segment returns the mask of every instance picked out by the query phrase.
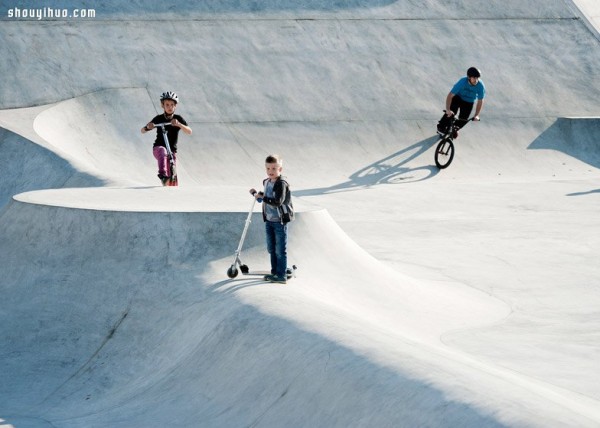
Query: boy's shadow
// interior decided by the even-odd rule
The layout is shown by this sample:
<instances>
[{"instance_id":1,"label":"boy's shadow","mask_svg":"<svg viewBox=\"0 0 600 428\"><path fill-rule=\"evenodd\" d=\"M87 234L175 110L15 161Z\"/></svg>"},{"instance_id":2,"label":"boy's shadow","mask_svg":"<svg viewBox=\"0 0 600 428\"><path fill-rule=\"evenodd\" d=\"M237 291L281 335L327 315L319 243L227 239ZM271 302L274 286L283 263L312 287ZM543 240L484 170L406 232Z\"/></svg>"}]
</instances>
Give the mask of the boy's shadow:
<instances>
[{"instance_id":1,"label":"boy's shadow","mask_svg":"<svg viewBox=\"0 0 600 428\"><path fill-rule=\"evenodd\" d=\"M346 191L356 190L367 187L382 184L391 184L415 182L426 180L431 178L439 173L439 169L433 165L429 165L418 167L406 167L405 165L409 162L425 153L439 141L439 137L433 136L429 138L416 143L397 152L375 162L361 169L350 175L348 181L328 187L298 190L294 191L294 196L311 196Z\"/></svg>"}]
</instances>

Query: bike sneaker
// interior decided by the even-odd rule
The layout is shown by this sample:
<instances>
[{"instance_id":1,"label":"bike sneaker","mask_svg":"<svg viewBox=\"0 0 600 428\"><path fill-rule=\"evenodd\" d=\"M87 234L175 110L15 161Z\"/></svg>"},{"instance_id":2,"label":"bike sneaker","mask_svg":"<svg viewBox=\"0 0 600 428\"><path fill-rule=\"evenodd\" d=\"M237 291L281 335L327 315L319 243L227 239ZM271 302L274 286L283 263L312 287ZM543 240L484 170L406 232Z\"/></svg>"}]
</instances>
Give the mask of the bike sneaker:
<instances>
[{"instance_id":1,"label":"bike sneaker","mask_svg":"<svg viewBox=\"0 0 600 428\"><path fill-rule=\"evenodd\" d=\"M271 281L272 277L273 278L277 276L272 274L268 274L263 277L263 280L267 281Z\"/></svg>"},{"instance_id":2,"label":"bike sneaker","mask_svg":"<svg viewBox=\"0 0 600 428\"><path fill-rule=\"evenodd\" d=\"M457 139L459 135L459 131L458 130L454 130L452 133L452 137L453 139Z\"/></svg>"},{"instance_id":3,"label":"bike sneaker","mask_svg":"<svg viewBox=\"0 0 600 428\"><path fill-rule=\"evenodd\" d=\"M283 284L287 284L287 278L285 277L280 277L275 275L271 275L269 279L266 280L273 283Z\"/></svg>"}]
</instances>

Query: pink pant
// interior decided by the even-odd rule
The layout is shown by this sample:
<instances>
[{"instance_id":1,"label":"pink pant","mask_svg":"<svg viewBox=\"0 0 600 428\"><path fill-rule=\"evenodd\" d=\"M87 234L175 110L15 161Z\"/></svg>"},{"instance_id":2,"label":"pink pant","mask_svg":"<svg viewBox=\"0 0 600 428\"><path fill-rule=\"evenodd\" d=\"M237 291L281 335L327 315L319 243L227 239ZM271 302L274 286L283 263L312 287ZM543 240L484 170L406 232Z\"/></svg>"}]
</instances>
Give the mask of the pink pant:
<instances>
[{"instance_id":1,"label":"pink pant","mask_svg":"<svg viewBox=\"0 0 600 428\"><path fill-rule=\"evenodd\" d=\"M158 173L163 176L170 177L170 173L168 165L168 156L166 148L161 146L157 146L153 148L153 154L158 163ZM176 165L176 160L177 158L176 153L173 153L174 160Z\"/></svg>"}]
</instances>

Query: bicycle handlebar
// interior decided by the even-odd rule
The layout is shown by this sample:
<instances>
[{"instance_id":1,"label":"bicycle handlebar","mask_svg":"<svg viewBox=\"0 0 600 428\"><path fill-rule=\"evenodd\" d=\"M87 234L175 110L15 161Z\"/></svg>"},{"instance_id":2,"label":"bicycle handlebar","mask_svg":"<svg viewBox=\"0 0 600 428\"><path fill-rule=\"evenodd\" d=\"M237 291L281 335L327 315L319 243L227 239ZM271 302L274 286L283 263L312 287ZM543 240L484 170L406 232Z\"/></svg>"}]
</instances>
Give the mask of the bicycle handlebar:
<instances>
[{"instance_id":1,"label":"bicycle handlebar","mask_svg":"<svg viewBox=\"0 0 600 428\"><path fill-rule=\"evenodd\" d=\"M466 119L461 119L456 117L456 114L454 114L451 116L455 118L455 120L462 120L466 122L472 121L476 121L475 118L477 116L474 116L470 118L465 120ZM443 110L444 113L447 113L447 110ZM480 119L477 121L481 121L481 119Z\"/></svg>"}]
</instances>

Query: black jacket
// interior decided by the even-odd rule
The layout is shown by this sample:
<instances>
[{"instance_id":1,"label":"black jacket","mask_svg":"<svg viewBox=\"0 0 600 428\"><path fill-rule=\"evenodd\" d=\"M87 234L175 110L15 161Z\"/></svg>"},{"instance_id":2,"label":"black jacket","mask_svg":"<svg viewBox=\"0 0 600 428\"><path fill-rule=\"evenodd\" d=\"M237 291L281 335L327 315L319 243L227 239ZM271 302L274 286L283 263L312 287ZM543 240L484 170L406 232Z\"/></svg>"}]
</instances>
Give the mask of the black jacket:
<instances>
[{"instance_id":1,"label":"black jacket","mask_svg":"<svg viewBox=\"0 0 600 428\"><path fill-rule=\"evenodd\" d=\"M292 201L292 196L290 188L285 178L280 176L275 183L273 189L274 197L270 198L265 195L263 198L263 206L262 210L263 216L263 220L267 222L265 208L265 204L271 205L277 207L281 221L284 224L288 223L294 219L294 211ZM268 178L263 181L263 186L265 186L269 179Z\"/></svg>"}]
</instances>

